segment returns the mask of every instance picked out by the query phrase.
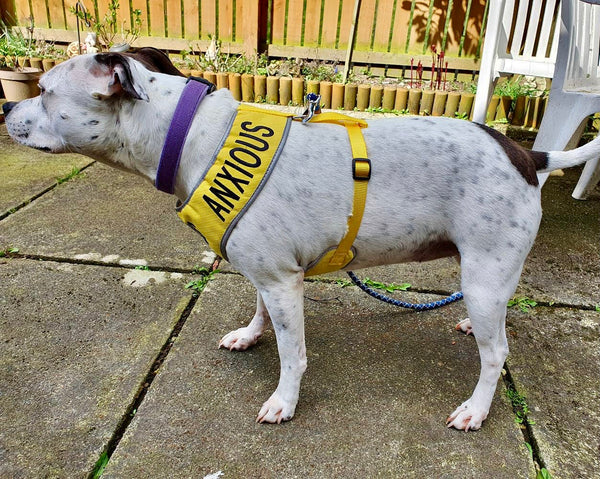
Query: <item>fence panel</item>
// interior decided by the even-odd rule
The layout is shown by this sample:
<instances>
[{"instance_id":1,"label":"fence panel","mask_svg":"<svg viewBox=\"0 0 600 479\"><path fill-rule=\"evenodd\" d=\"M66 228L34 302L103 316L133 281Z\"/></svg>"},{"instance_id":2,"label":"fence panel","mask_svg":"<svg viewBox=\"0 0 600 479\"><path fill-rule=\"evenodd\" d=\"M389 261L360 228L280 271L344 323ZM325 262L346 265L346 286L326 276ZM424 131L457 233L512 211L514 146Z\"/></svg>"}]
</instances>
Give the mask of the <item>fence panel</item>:
<instances>
[{"instance_id":1,"label":"fence panel","mask_svg":"<svg viewBox=\"0 0 600 479\"><path fill-rule=\"evenodd\" d=\"M324 0L323 14L322 19L322 30L321 45L325 48L336 48L338 40L337 33L338 35L338 26L340 11L341 0Z\"/></svg>"},{"instance_id":2,"label":"fence panel","mask_svg":"<svg viewBox=\"0 0 600 479\"><path fill-rule=\"evenodd\" d=\"M356 51L387 52L418 55L427 54L433 44L439 50L444 49L449 56L475 56L480 43L482 21L486 0L362 0L358 19L355 46ZM274 10L272 44L277 46L336 48L346 49L355 0L273 0ZM319 41L315 42L316 30L319 29ZM287 22L287 35L282 34ZM324 14L319 18L321 10Z\"/></svg>"},{"instance_id":3,"label":"fence panel","mask_svg":"<svg viewBox=\"0 0 600 479\"><path fill-rule=\"evenodd\" d=\"M269 52L276 56L299 56L341 60L348 45L350 30L353 20L354 0L121 0L117 15L119 30L132 29L133 14L129 9L140 9L142 22L139 45L154 44L160 48L183 49L191 42L200 40L200 48L206 48L209 37L216 35L231 53L245 50L249 53L270 38ZM452 65L469 65L455 61L461 58L472 59L477 56L481 43L482 24L487 0L362 0L356 27L355 52L357 61L406 65L408 59L429 56L432 44L445 52ZM68 9L68 3L63 0L14 0L16 20L22 26L27 25L26 17L33 17L37 27L48 32L61 31L64 38L71 38L76 25L75 17ZM83 0L89 13L101 20L108 11L109 0ZM246 18L243 12L260 12L263 23L268 8L271 13L268 32L259 26L254 15Z\"/></svg>"}]
</instances>

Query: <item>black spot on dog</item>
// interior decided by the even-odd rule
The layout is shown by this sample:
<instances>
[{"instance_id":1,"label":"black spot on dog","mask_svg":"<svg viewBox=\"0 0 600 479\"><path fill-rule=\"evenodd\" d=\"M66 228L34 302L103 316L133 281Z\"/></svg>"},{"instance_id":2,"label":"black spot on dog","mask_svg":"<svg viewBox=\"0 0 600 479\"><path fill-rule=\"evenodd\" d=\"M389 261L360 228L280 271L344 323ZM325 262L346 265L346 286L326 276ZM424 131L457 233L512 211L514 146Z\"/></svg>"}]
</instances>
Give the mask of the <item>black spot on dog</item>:
<instances>
[{"instance_id":1,"label":"black spot on dog","mask_svg":"<svg viewBox=\"0 0 600 479\"><path fill-rule=\"evenodd\" d=\"M538 186L539 184L536 171L546 167L548 163L548 158L547 153L527 150L512 140L495 130L484 125L475 124L486 132L502 147L512 164L526 181L529 185Z\"/></svg>"},{"instance_id":2,"label":"black spot on dog","mask_svg":"<svg viewBox=\"0 0 600 479\"><path fill-rule=\"evenodd\" d=\"M33 122L29 119L28 119L23 122L27 125L29 125Z\"/></svg>"},{"instance_id":3,"label":"black spot on dog","mask_svg":"<svg viewBox=\"0 0 600 479\"><path fill-rule=\"evenodd\" d=\"M94 135L90 137L90 140L93 141L97 139L98 137L98 135Z\"/></svg>"},{"instance_id":4,"label":"black spot on dog","mask_svg":"<svg viewBox=\"0 0 600 479\"><path fill-rule=\"evenodd\" d=\"M90 120L88 123L88 125L97 125L99 124L99 120Z\"/></svg>"},{"instance_id":5,"label":"black spot on dog","mask_svg":"<svg viewBox=\"0 0 600 479\"><path fill-rule=\"evenodd\" d=\"M150 77L149 80L149 82L152 83L156 81L156 77L152 76L154 77Z\"/></svg>"}]
</instances>

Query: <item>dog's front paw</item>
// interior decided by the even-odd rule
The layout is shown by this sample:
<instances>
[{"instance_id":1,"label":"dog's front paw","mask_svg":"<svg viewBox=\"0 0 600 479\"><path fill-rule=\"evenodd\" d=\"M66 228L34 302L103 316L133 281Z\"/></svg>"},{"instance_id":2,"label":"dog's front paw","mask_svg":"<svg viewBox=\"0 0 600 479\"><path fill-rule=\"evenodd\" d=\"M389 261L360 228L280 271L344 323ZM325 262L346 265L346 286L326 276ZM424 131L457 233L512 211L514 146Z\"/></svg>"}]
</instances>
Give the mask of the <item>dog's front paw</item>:
<instances>
[{"instance_id":1,"label":"dog's front paw","mask_svg":"<svg viewBox=\"0 0 600 479\"><path fill-rule=\"evenodd\" d=\"M248 327L243 327L229 333L224 336L219 343L219 348L225 348L231 350L243 351L256 344L262 333L254 331Z\"/></svg>"},{"instance_id":2,"label":"dog's front paw","mask_svg":"<svg viewBox=\"0 0 600 479\"><path fill-rule=\"evenodd\" d=\"M482 410L472 405L470 398L460 406L447 418L446 423L449 428L452 427L459 430L463 430L466 432L470 430L476 430L480 428L484 420L486 419L488 412L487 410Z\"/></svg>"},{"instance_id":3,"label":"dog's front paw","mask_svg":"<svg viewBox=\"0 0 600 479\"><path fill-rule=\"evenodd\" d=\"M471 322L470 318L465 318L457 324L455 328L457 331L461 331L467 335L471 335L473 334L472 329Z\"/></svg>"},{"instance_id":4,"label":"dog's front paw","mask_svg":"<svg viewBox=\"0 0 600 479\"><path fill-rule=\"evenodd\" d=\"M256 423L275 423L280 424L281 422L291 420L294 414L296 404L282 399L276 391L263 405L256 419Z\"/></svg>"}]
</instances>

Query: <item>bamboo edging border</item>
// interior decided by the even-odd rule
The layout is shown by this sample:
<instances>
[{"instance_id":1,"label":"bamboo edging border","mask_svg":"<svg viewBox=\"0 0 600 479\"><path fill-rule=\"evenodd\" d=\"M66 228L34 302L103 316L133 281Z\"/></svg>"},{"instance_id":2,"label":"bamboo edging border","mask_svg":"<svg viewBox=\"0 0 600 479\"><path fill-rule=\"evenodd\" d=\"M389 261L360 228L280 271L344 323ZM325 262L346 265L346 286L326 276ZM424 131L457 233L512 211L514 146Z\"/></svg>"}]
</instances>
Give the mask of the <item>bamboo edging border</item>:
<instances>
[{"instance_id":1,"label":"bamboo edging border","mask_svg":"<svg viewBox=\"0 0 600 479\"><path fill-rule=\"evenodd\" d=\"M455 92L374 84L334 83L327 81L306 80L300 77L281 77L181 69L182 73L186 76L202 77L221 88L228 88L236 100L247 102L264 102L286 106L292 105L303 106L305 94L310 93L321 94L323 107L327 109L353 111L391 112L401 114L471 118L475 94L467 92ZM514 102L511 98L493 95L488 108L486 122L502 122L517 126L533 129L539 128L547 103L547 97L518 97ZM54 60L47 59L29 59L46 72L54 66Z\"/></svg>"},{"instance_id":2,"label":"bamboo edging border","mask_svg":"<svg viewBox=\"0 0 600 479\"><path fill-rule=\"evenodd\" d=\"M454 92L397 86L390 86L348 83L344 84L327 81L304 80L300 77L282 77L233 73L220 73L180 70L186 75L202 76L208 80L217 84L217 88L229 88L236 100L247 102L265 102L284 106L303 105L305 94L312 93L321 94L323 107L327 109L353 111L351 110L430 116L441 116L471 119L475 94L468 92ZM539 128L548 97L520 97L514 102L511 98L493 95L488 109L487 122L502 122L533 129Z\"/></svg>"}]
</instances>

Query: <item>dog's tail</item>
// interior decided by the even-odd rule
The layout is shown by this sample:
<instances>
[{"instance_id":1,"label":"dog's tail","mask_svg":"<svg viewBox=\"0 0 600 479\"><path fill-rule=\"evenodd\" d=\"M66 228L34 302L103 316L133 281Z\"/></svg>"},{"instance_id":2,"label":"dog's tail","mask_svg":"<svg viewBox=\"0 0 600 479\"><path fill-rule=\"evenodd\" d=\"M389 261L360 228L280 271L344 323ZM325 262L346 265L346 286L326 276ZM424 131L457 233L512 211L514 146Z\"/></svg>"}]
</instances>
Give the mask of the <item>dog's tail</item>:
<instances>
[{"instance_id":1,"label":"dog's tail","mask_svg":"<svg viewBox=\"0 0 600 479\"><path fill-rule=\"evenodd\" d=\"M536 158L536 170L541 173L548 172L559 169L572 167L600 157L600 134L594 140L576 149L565 151L552 151L545 154L545 162L542 156Z\"/></svg>"}]
</instances>

